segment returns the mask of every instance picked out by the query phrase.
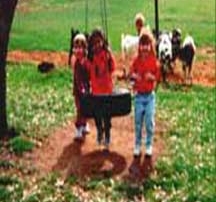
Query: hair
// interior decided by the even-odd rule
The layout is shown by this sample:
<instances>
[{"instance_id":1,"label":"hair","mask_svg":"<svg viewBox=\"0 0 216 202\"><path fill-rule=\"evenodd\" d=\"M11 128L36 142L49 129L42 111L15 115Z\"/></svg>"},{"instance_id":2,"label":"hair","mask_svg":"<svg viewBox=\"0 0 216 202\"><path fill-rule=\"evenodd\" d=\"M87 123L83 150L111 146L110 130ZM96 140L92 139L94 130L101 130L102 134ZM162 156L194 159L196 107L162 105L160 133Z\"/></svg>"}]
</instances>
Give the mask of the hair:
<instances>
[{"instance_id":1,"label":"hair","mask_svg":"<svg viewBox=\"0 0 216 202\"><path fill-rule=\"evenodd\" d=\"M88 44L89 44L88 49L88 54L89 52L88 57L91 61L92 59L94 54L92 49L93 45L93 42L96 37L102 38L101 39L103 42L103 46L102 48L107 51L109 51L108 48L108 43L103 31L101 29L97 28L93 30L89 37Z\"/></svg>"},{"instance_id":2,"label":"hair","mask_svg":"<svg viewBox=\"0 0 216 202\"><path fill-rule=\"evenodd\" d=\"M75 36L73 41L74 45L79 44L81 44L83 47L84 48L86 49L87 47L87 42L86 38L84 34L78 33L80 34L78 34Z\"/></svg>"},{"instance_id":3,"label":"hair","mask_svg":"<svg viewBox=\"0 0 216 202\"><path fill-rule=\"evenodd\" d=\"M150 43L151 47L151 51L155 56L156 54L156 42L154 37L152 33L152 32L145 28L142 28L139 38L139 44L143 44Z\"/></svg>"},{"instance_id":4,"label":"hair","mask_svg":"<svg viewBox=\"0 0 216 202\"><path fill-rule=\"evenodd\" d=\"M144 15L140 12L141 13L137 13L135 16L134 21L136 23L139 21L143 23L144 26L145 22L145 18Z\"/></svg>"},{"instance_id":5,"label":"hair","mask_svg":"<svg viewBox=\"0 0 216 202\"><path fill-rule=\"evenodd\" d=\"M104 34L102 30L98 28L97 28L93 30L90 36L90 38L100 37L101 38L104 40L105 38Z\"/></svg>"},{"instance_id":6,"label":"hair","mask_svg":"<svg viewBox=\"0 0 216 202\"><path fill-rule=\"evenodd\" d=\"M93 39L97 37L101 38L103 42L104 47L102 47L106 49L108 45L107 40L105 36L103 31L101 29L97 28L93 30L89 38L89 42L92 43L93 43Z\"/></svg>"}]
</instances>

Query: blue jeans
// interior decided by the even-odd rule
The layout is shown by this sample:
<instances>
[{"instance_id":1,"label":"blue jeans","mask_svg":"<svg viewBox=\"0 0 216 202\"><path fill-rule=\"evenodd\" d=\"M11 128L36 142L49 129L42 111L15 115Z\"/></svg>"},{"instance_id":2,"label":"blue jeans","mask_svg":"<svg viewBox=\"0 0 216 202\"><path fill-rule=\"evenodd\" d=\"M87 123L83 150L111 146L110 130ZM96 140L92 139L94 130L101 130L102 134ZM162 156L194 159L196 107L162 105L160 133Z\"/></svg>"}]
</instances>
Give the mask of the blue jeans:
<instances>
[{"instance_id":1,"label":"blue jeans","mask_svg":"<svg viewBox=\"0 0 216 202\"><path fill-rule=\"evenodd\" d=\"M141 147L142 141L142 134L143 122L145 122L146 135L146 139L145 142L146 148L152 145L152 143L154 132L154 128L155 122L154 124L155 106L155 100L156 102L155 93L153 92L149 93L139 93L135 95L135 146L137 147Z\"/></svg>"}]
</instances>

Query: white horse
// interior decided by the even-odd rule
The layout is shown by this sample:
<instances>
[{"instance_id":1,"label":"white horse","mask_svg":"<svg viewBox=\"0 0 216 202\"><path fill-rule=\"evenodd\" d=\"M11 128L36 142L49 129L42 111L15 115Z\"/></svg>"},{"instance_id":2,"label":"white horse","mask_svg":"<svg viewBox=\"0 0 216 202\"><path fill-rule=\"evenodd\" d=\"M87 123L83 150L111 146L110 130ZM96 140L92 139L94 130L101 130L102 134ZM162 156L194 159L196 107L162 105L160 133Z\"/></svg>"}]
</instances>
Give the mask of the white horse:
<instances>
[{"instance_id":1,"label":"white horse","mask_svg":"<svg viewBox=\"0 0 216 202\"><path fill-rule=\"evenodd\" d=\"M129 35L128 34L126 35L122 34L121 37L121 47L122 59L125 60L129 53L130 53L137 50L138 46L139 38L139 36Z\"/></svg>"}]
</instances>

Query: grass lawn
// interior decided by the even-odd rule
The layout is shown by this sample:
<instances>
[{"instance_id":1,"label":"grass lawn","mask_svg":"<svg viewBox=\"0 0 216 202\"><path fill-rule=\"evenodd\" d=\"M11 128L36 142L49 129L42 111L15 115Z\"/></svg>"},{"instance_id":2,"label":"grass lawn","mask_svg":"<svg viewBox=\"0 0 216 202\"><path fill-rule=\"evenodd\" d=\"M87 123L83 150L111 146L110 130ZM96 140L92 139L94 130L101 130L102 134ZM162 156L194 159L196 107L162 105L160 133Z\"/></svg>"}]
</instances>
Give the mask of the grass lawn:
<instances>
[{"instance_id":1,"label":"grass lawn","mask_svg":"<svg viewBox=\"0 0 216 202\"><path fill-rule=\"evenodd\" d=\"M44 1L40 0L32 0L30 1L24 0L19 2L13 23L9 49L38 50L50 50L57 51L62 50L66 51L69 49L70 29L72 26L85 32L85 0L48 0ZM215 46L215 1L213 0L200 1L194 0L159 0L159 17L160 29L165 30L171 30L177 27L181 28L183 36L189 33L194 37L197 46ZM120 43L121 33L128 33L135 34L134 21L133 22L135 14L140 11L143 12L146 17L147 22L154 29L154 1L146 0L138 0L134 1L128 0L109 0L107 2L108 28L109 40L112 47L117 52L120 48ZM102 25L100 2L99 0L89 0L88 19L88 31L90 31L94 28Z\"/></svg>"},{"instance_id":2,"label":"grass lawn","mask_svg":"<svg viewBox=\"0 0 216 202\"><path fill-rule=\"evenodd\" d=\"M74 103L72 99L72 77L70 69L59 69L55 71L48 75L44 75L38 72L36 66L24 64L17 65L19 66L9 65L8 70L8 86L7 90L8 100L8 113L11 126L12 124L19 132L28 136L32 136L39 139L46 134L48 134L50 127L54 126L58 127L61 123L68 119L72 117L74 113ZM16 93L14 96L14 91Z\"/></svg>"},{"instance_id":3,"label":"grass lawn","mask_svg":"<svg viewBox=\"0 0 216 202\"><path fill-rule=\"evenodd\" d=\"M139 195L143 195L147 201L194 202L213 202L215 198L215 180L215 130L216 111L215 100L215 88L206 88L198 86L194 86L186 91L181 86L171 85L171 89L165 89L159 88L157 95L157 118L169 125L169 129L165 135L165 140L166 144L165 152L158 161L155 167L155 172L138 188L133 188L130 184L114 181L110 178L100 179L90 179L82 184L89 191L94 195L98 197L98 201L118 201L123 198L126 201L133 201L133 197ZM21 135L33 139L42 139L52 131L57 126L64 124L67 120L73 116L73 102L71 92L71 75L69 70L64 68L56 70L48 75L42 75L37 72L36 66L26 64L16 65L10 64L8 68L8 107L9 123L17 129ZM62 188L56 188L59 179L58 175L51 173L51 175L37 181L37 189L25 198L25 200L21 200L23 192L31 184L31 180L23 179L15 175L15 178L4 174L0 174L0 193L3 202L13 198L17 201L26 202L32 201L45 202L47 198L53 198L52 202L63 201L79 201L70 190L70 187L78 182L76 178L69 178ZM15 165L9 161L0 161L0 169L7 167L12 167L21 169L19 165ZM10 192L10 186L18 188L16 192ZM17 141L9 144L12 147L16 148Z\"/></svg>"}]
</instances>

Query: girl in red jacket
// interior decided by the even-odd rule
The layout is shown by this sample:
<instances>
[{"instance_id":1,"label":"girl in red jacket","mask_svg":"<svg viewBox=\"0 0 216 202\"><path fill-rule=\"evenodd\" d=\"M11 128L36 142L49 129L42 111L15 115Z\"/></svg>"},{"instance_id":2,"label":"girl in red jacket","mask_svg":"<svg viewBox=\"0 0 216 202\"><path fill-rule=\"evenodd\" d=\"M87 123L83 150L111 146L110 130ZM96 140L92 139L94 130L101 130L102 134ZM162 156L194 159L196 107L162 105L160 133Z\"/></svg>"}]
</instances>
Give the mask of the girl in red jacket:
<instances>
[{"instance_id":1,"label":"girl in red jacket","mask_svg":"<svg viewBox=\"0 0 216 202\"><path fill-rule=\"evenodd\" d=\"M71 58L71 62L73 70L73 76L74 74L73 81L73 92L77 114L76 119L75 125L76 127L75 137L76 139L81 138L84 133L86 133L90 132L88 124L85 117L81 114L81 110L80 99L83 94L88 93L90 89L89 80L89 72L90 64L88 60L87 59L87 44L86 37L82 34L77 34L74 39L73 42L74 43L73 48L73 55Z\"/></svg>"},{"instance_id":2,"label":"girl in red jacket","mask_svg":"<svg viewBox=\"0 0 216 202\"><path fill-rule=\"evenodd\" d=\"M112 76L115 66L114 58L111 52L108 48L108 46L102 31L96 28L92 33L89 38L89 45L90 49L89 52L89 56L91 63L90 75L91 85L91 90L93 95L98 96L103 95L107 95L111 94L113 89ZM106 149L109 149L110 139L111 120L110 109L110 104L105 101L94 103L97 107L94 116L95 122L97 129L97 141L99 145L103 142ZM105 133L105 138L103 137L103 133Z\"/></svg>"},{"instance_id":3,"label":"girl in red jacket","mask_svg":"<svg viewBox=\"0 0 216 202\"><path fill-rule=\"evenodd\" d=\"M144 29L141 32L139 41L138 50L138 55L134 60L130 69L130 78L134 83L133 87L135 94L135 102L134 100L135 108L135 139L134 156L139 156L141 152L142 135L142 131L143 121L145 122L146 136L145 146L146 150L146 155L152 156L152 146L154 131L154 126L155 104L155 95L154 90L156 83L159 79L159 74L160 74L158 62L156 56L155 46L155 42L152 34L148 30Z\"/></svg>"}]
</instances>

